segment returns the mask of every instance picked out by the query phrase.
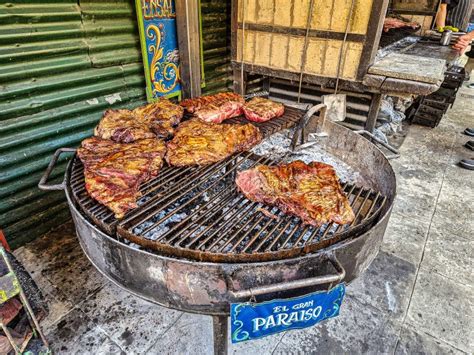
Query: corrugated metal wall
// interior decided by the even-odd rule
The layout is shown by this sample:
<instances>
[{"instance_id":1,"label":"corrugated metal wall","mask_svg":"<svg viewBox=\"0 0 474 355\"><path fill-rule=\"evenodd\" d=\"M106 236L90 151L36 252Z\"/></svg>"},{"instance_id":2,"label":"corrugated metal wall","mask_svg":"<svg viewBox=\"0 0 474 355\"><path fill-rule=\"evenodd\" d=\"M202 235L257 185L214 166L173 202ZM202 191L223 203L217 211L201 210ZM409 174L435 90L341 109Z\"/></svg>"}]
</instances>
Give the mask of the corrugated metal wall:
<instances>
[{"instance_id":1,"label":"corrugated metal wall","mask_svg":"<svg viewBox=\"0 0 474 355\"><path fill-rule=\"evenodd\" d=\"M104 110L109 107L133 107L145 102L144 79L133 0L102 1L92 0L69 1L65 0L47 1L24 0L11 2L0 1L0 224L13 248L39 235L70 218L63 192L43 192L37 189L37 184L49 161L52 154L58 147L77 146L81 140L92 134L92 130ZM229 47L230 41L227 26L230 13L226 2L202 0L205 69L207 85L205 92L221 90L230 83ZM67 163L64 158L53 175L59 180Z\"/></svg>"},{"instance_id":2,"label":"corrugated metal wall","mask_svg":"<svg viewBox=\"0 0 474 355\"><path fill-rule=\"evenodd\" d=\"M232 70L230 62L231 40L230 25L231 1L213 0L201 0L202 31L203 41L204 66L206 86L203 91L206 95L232 87Z\"/></svg>"}]
</instances>

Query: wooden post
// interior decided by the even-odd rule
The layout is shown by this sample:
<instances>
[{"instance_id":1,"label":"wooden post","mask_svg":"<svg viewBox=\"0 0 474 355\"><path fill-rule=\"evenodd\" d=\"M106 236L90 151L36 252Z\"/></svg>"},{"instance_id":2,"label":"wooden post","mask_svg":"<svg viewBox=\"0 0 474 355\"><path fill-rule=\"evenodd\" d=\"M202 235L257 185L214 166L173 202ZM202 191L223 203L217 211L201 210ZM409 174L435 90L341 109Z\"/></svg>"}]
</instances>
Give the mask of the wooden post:
<instances>
[{"instance_id":1,"label":"wooden post","mask_svg":"<svg viewBox=\"0 0 474 355\"><path fill-rule=\"evenodd\" d=\"M200 49L199 0L175 0L176 12L177 29L178 41L178 45L180 56L180 69L181 83L183 98L193 98L201 95L201 76Z\"/></svg>"}]
</instances>

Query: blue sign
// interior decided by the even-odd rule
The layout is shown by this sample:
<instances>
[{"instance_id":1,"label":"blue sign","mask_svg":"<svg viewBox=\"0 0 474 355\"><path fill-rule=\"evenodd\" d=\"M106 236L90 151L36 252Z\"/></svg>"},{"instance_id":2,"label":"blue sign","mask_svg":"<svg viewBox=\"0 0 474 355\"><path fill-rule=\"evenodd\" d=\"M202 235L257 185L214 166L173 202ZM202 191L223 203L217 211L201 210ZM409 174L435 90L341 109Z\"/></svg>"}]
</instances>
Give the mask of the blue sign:
<instances>
[{"instance_id":1,"label":"blue sign","mask_svg":"<svg viewBox=\"0 0 474 355\"><path fill-rule=\"evenodd\" d=\"M179 95L181 91L179 69L179 54L177 41L176 20L176 13L174 0L136 0L143 57L147 86L147 94L149 101L164 96L169 97Z\"/></svg>"},{"instance_id":2,"label":"blue sign","mask_svg":"<svg viewBox=\"0 0 474 355\"><path fill-rule=\"evenodd\" d=\"M345 288L344 284L340 284L328 291L319 292L296 298L280 300L275 300L263 303L245 303L231 304L231 335L232 343L236 343L259 338L284 331L309 327L314 325L324 320L338 315L345 292Z\"/></svg>"}]
</instances>

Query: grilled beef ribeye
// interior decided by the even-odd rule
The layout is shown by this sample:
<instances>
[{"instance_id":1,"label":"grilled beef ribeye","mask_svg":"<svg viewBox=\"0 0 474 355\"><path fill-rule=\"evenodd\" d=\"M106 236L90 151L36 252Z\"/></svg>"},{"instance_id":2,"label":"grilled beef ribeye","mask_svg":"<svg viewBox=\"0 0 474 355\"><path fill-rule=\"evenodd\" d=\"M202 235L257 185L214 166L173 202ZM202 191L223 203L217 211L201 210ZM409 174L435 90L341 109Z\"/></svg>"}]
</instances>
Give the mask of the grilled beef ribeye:
<instances>
[{"instance_id":1,"label":"grilled beef ribeye","mask_svg":"<svg viewBox=\"0 0 474 355\"><path fill-rule=\"evenodd\" d=\"M171 138L174 131L174 127L180 122L184 112L183 108L165 99L162 99L158 101L132 110L108 110L104 113L103 117L94 131L95 136L105 139L110 139L116 142L127 143L133 142L138 140L158 137L164 139Z\"/></svg>"},{"instance_id":2,"label":"grilled beef ribeye","mask_svg":"<svg viewBox=\"0 0 474 355\"><path fill-rule=\"evenodd\" d=\"M125 144L114 143L114 141L93 137L83 141L77 153L84 165L85 183L86 189L90 196L113 211L117 219L122 218L127 211L137 207L136 201L140 197L139 186L151 178L157 175L163 164L163 160L166 150L165 144L156 138L141 140L137 142Z\"/></svg>"},{"instance_id":3,"label":"grilled beef ribeye","mask_svg":"<svg viewBox=\"0 0 474 355\"><path fill-rule=\"evenodd\" d=\"M166 155L166 159L169 164L175 166L200 165L205 165L222 160L235 153L244 151L249 149L261 141L262 136L258 128L250 124L219 124L203 122L197 119L192 120L181 123L176 131L173 139L167 143L168 150Z\"/></svg>"},{"instance_id":4,"label":"grilled beef ribeye","mask_svg":"<svg viewBox=\"0 0 474 355\"><path fill-rule=\"evenodd\" d=\"M188 112L192 113L201 120L207 122L220 123L226 119L236 117L242 114L242 106L244 105L245 101L242 96L234 93L227 92L191 99L183 100L181 104Z\"/></svg>"},{"instance_id":5,"label":"grilled beef ribeye","mask_svg":"<svg viewBox=\"0 0 474 355\"><path fill-rule=\"evenodd\" d=\"M284 105L265 98L259 97L255 97L246 103L242 108L246 118L251 121L256 122L264 122L274 118L282 116L284 113Z\"/></svg>"},{"instance_id":6,"label":"grilled beef ribeye","mask_svg":"<svg viewBox=\"0 0 474 355\"><path fill-rule=\"evenodd\" d=\"M324 163L314 162L307 164L301 161L295 161L290 163L277 166L269 166L261 165L249 170L238 173L236 183L238 187L248 199L269 205L278 207L282 212L298 216L303 223L317 227L329 222L334 222L342 225L352 222L355 217L349 202L340 185L333 167Z\"/></svg>"}]
</instances>

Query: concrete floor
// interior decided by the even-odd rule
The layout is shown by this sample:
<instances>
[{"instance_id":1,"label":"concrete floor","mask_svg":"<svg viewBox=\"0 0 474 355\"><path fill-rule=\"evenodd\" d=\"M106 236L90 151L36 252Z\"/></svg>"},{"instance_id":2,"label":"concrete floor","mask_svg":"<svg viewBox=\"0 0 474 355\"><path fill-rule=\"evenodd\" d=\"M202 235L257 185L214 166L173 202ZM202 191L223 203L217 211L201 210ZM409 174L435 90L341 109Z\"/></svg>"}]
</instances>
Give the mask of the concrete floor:
<instances>
[{"instance_id":1,"label":"concrete floor","mask_svg":"<svg viewBox=\"0 0 474 355\"><path fill-rule=\"evenodd\" d=\"M456 103L436 129L412 126L401 149L402 156L392 162L398 177L398 195L381 252L365 274L348 287L340 316L308 329L292 331L231 347L231 352L241 354L332 353L392 353L401 354L424 353L474 353L474 276L473 272L474 228L474 173L455 166L459 159L474 155L462 146L469 138L461 133L468 126L474 126L474 90L462 88ZM153 305L132 296L113 285L98 274L84 256L77 242L72 224L67 225L16 251L16 255L30 272L48 300L51 314L41 323L54 350L61 354L208 354L212 352L212 330L210 317L187 314Z\"/></svg>"}]
</instances>

